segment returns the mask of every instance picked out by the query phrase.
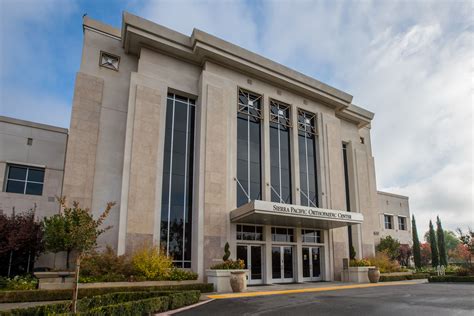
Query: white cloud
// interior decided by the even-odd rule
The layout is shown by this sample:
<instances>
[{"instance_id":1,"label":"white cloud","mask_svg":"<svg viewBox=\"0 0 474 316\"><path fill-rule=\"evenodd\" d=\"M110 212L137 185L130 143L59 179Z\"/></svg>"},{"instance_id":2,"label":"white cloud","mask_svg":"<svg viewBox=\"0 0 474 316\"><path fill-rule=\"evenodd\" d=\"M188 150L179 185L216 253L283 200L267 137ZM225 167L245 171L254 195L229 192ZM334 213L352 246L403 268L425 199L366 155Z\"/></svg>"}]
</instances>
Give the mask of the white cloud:
<instances>
[{"instance_id":1,"label":"white cloud","mask_svg":"<svg viewBox=\"0 0 474 316\"><path fill-rule=\"evenodd\" d=\"M417 216L420 235L428 228L428 220L439 215L446 228L474 226L472 198L473 192L473 124L472 120L473 96L473 28L472 9L469 1L414 1L410 2L386 1L345 2L299 1L264 2L256 14L243 14L253 8L243 3L194 2L188 6L180 2L176 5L170 2L152 1L146 6L145 17L190 35L192 27L197 27L243 46L349 92L354 96L354 102L376 113L372 133L378 188L410 196L411 211Z\"/></svg>"},{"instance_id":2,"label":"white cloud","mask_svg":"<svg viewBox=\"0 0 474 316\"><path fill-rule=\"evenodd\" d=\"M1 0L0 5L0 39L1 43L0 56L0 114L50 124L55 124L65 127L69 127L71 101L65 92L64 83L70 78L63 78L66 69L72 68L73 62L72 56L78 56L80 52L71 52L77 47L70 45L68 36L54 37L62 34L63 21L76 9L76 1L46 0L42 1L28 0ZM69 54L58 48L61 44L70 50ZM52 91L58 87L64 87L62 91Z\"/></svg>"}]
</instances>

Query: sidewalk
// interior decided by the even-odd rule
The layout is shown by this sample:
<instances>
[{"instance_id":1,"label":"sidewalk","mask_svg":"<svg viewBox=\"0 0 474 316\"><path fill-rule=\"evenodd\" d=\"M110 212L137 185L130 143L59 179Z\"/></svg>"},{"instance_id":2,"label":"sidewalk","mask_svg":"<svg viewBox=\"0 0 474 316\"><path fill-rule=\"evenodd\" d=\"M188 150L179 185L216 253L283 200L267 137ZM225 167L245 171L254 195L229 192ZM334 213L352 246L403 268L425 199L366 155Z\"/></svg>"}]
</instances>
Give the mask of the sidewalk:
<instances>
[{"instance_id":1,"label":"sidewalk","mask_svg":"<svg viewBox=\"0 0 474 316\"><path fill-rule=\"evenodd\" d=\"M324 282L289 284L277 284L265 286L256 286L248 287L246 292L238 293L227 293L219 294L215 293L209 294L202 294L202 299L208 298L209 299L222 299L259 296L269 295L290 294L313 292L329 291L350 289L374 287L401 285L409 285L426 283L426 279L419 279L417 280L402 281L392 282L370 283L359 284L355 283L331 282Z\"/></svg>"}]
</instances>

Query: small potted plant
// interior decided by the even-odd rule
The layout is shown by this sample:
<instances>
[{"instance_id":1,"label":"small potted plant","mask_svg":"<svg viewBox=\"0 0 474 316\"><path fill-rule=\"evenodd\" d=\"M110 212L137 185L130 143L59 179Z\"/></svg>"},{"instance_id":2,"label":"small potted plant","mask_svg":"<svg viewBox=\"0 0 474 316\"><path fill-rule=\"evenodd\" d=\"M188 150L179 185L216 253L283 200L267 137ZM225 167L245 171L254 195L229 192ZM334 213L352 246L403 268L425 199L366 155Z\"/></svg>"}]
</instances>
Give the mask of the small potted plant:
<instances>
[{"instance_id":1,"label":"small potted plant","mask_svg":"<svg viewBox=\"0 0 474 316\"><path fill-rule=\"evenodd\" d=\"M245 265L243 260L235 260L229 259L230 255L229 245L230 244L226 243L224 249L225 253L223 257L223 262L215 265L206 271L208 282L214 284L214 291L219 292L241 292L246 290L247 283L246 276L248 271L244 269Z\"/></svg>"}]
</instances>

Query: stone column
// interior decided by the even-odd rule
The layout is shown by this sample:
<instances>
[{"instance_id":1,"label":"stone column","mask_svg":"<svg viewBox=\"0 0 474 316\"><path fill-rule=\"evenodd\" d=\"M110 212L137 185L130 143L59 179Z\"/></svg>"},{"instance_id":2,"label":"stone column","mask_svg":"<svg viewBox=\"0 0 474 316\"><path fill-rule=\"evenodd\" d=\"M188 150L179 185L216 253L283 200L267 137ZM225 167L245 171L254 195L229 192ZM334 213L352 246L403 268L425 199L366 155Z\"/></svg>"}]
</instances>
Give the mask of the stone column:
<instances>
[{"instance_id":1,"label":"stone column","mask_svg":"<svg viewBox=\"0 0 474 316\"><path fill-rule=\"evenodd\" d=\"M63 190L63 195L66 196L69 202L76 201L80 203L81 207L91 208L92 204L93 183L98 140L99 126L104 83L103 79L98 77L79 72L76 77L70 128L67 148Z\"/></svg>"}]
</instances>

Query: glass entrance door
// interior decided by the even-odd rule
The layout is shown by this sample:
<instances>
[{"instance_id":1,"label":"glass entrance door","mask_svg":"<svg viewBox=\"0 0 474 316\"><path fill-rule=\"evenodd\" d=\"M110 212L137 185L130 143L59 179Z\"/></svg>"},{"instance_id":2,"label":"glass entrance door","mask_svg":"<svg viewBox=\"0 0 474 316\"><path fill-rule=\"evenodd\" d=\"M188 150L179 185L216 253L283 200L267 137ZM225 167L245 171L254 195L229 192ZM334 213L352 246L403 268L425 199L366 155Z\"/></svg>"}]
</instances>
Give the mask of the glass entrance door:
<instances>
[{"instance_id":1,"label":"glass entrance door","mask_svg":"<svg viewBox=\"0 0 474 316\"><path fill-rule=\"evenodd\" d=\"M280 283L291 282L294 280L293 265L293 247L289 246L272 246L272 278L274 283Z\"/></svg>"},{"instance_id":2,"label":"glass entrance door","mask_svg":"<svg viewBox=\"0 0 474 316\"><path fill-rule=\"evenodd\" d=\"M237 259L243 260L245 264L245 269L249 269L250 271L248 278L248 284L259 284L263 283L262 262L262 246L258 245L237 245Z\"/></svg>"},{"instance_id":3,"label":"glass entrance door","mask_svg":"<svg viewBox=\"0 0 474 316\"><path fill-rule=\"evenodd\" d=\"M321 251L320 247L303 247L302 249L303 275L303 279L307 281L317 281L321 280Z\"/></svg>"}]
</instances>

